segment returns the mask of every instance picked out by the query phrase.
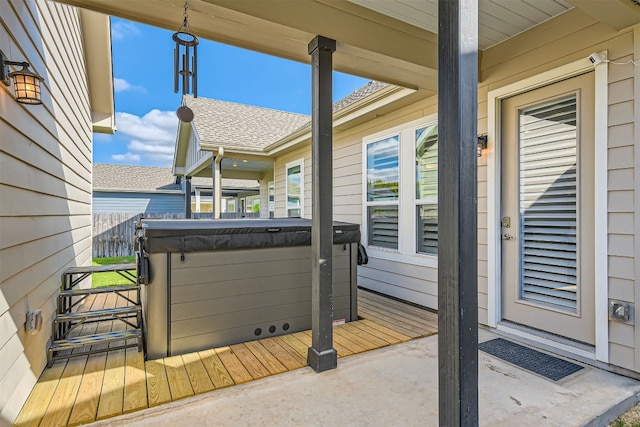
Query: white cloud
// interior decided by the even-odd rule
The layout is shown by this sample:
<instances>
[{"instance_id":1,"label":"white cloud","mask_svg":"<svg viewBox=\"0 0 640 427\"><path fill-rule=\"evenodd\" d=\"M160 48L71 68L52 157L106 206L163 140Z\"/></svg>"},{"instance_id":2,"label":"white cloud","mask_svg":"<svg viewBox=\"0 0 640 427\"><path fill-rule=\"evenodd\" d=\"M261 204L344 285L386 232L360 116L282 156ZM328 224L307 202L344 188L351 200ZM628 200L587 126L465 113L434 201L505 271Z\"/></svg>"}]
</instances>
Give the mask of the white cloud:
<instances>
[{"instance_id":1,"label":"white cloud","mask_svg":"<svg viewBox=\"0 0 640 427\"><path fill-rule=\"evenodd\" d=\"M135 36L140 34L140 30L139 30L134 23L123 21L112 22L111 29L112 41L120 41L126 38Z\"/></svg>"},{"instance_id":2,"label":"white cloud","mask_svg":"<svg viewBox=\"0 0 640 427\"><path fill-rule=\"evenodd\" d=\"M126 80L124 79L118 78L114 78L114 88L115 92L120 92L132 90L135 91L145 91L145 89L141 86L133 85Z\"/></svg>"},{"instance_id":3,"label":"white cloud","mask_svg":"<svg viewBox=\"0 0 640 427\"><path fill-rule=\"evenodd\" d=\"M140 162L141 157L137 154L133 154L129 152L128 152L124 154L116 154L112 155L112 158L117 161L122 162L133 162L137 163Z\"/></svg>"},{"instance_id":4,"label":"white cloud","mask_svg":"<svg viewBox=\"0 0 640 427\"><path fill-rule=\"evenodd\" d=\"M133 114L121 112L116 112L116 121L118 128L118 133L128 137L127 147L129 156L138 156L141 161L169 167L173 159L177 130L178 120L174 111L162 111L155 109L141 117Z\"/></svg>"}]
</instances>

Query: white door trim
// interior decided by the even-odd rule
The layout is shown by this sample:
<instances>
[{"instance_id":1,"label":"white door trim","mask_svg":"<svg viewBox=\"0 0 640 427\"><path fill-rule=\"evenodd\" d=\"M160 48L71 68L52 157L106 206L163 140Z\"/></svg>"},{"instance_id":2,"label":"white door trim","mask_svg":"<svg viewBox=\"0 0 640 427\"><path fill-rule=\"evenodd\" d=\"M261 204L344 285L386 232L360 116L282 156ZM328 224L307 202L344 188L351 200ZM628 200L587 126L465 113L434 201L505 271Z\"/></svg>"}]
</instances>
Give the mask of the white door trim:
<instances>
[{"instance_id":1,"label":"white door trim","mask_svg":"<svg viewBox=\"0 0 640 427\"><path fill-rule=\"evenodd\" d=\"M500 235L501 191L501 154L500 150L501 112L501 100L511 96L584 73L594 69L593 64L586 58L490 91L488 93L487 206L488 260L488 325L495 328L502 318L501 307L501 241ZM595 145L595 192L594 196L595 212L595 324L595 359L608 363L608 282L607 259L607 192L608 78L608 63L601 63L595 67L595 127L594 131Z\"/></svg>"}]
</instances>

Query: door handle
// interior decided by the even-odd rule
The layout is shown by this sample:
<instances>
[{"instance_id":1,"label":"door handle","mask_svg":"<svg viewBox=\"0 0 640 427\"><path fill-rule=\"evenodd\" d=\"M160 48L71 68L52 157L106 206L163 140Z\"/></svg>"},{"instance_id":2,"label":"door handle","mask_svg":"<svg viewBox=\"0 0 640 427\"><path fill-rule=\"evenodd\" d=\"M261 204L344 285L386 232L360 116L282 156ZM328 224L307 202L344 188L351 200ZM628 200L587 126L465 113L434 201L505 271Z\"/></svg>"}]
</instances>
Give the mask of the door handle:
<instances>
[{"instance_id":1,"label":"door handle","mask_svg":"<svg viewBox=\"0 0 640 427\"><path fill-rule=\"evenodd\" d=\"M503 240L511 240L515 239L515 236L508 234L503 234L502 237Z\"/></svg>"}]
</instances>

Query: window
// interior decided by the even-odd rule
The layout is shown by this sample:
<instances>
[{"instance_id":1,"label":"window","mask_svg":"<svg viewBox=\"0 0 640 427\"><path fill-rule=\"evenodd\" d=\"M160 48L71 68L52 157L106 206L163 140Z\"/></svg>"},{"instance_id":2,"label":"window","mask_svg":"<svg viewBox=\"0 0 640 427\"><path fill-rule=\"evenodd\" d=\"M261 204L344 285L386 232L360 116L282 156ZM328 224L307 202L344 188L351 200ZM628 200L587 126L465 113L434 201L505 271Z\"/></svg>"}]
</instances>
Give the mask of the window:
<instances>
[{"instance_id":1,"label":"window","mask_svg":"<svg viewBox=\"0 0 640 427\"><path fill-rule=\"evenodd\" d=\"M367 189L368 245L394 249L398 249L398 212L399 190L399 136L397 135L370 143L366 147Z\"/></svg>"},{"instance_id":2,"label":"window","mask_svg":"<svg viewBox=\"0 0 640 427\"><path fill-rule=\"evenodd\" d=\"M363 236L373 253L382 258L393 260L413 260L416 264L435 266L438 242L438 134L437 117L434 115L414 122L408 123L363 139Z\"/></svg>"},{"instance_id":3,"label":"window","mask_svg":"<svg viewBox=\"0 0 640 427\"><path fill-rule=\"evenodd\" d=\"M304 214L304 158L293 162L286 164L286 209L287 217L302 217Z\"/></svg>"},{"instance_id":4,"label":"window","mask_svg":"<svg viewBox=\"0 0 640 427\"><path fill-rule=\"evenodd\" d=\"M415 154L416 192L415 197L416 225L416 253L437 254L438 236L437 200L438 184L438 129L437 125L419 128L415 132Z\"/></svg>"}]
</instances>

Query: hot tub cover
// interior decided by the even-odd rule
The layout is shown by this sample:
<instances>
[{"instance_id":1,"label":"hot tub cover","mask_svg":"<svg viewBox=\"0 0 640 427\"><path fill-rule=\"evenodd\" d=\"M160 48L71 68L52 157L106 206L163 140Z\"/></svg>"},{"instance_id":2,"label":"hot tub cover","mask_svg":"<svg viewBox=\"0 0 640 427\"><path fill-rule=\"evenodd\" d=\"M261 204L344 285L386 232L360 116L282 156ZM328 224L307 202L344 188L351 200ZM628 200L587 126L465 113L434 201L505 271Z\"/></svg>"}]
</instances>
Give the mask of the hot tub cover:
<instances>
[{"instance_id":1,"label":"hot tub cover","mask_svg":"<svg viewBox=\"0 0 640 427\"><path fill-rule=\"evenodd\" d=\"M213 220L191 219L143 219L138 224L142 239L142 250L147 253L185 252L260 248L294 246L303 246L311 244L311 220L298 218L276 219L219 219ZM333 244L359 243L360 239L359 225L341 222L333 222Z\"/></svg>"}]
</instances>

